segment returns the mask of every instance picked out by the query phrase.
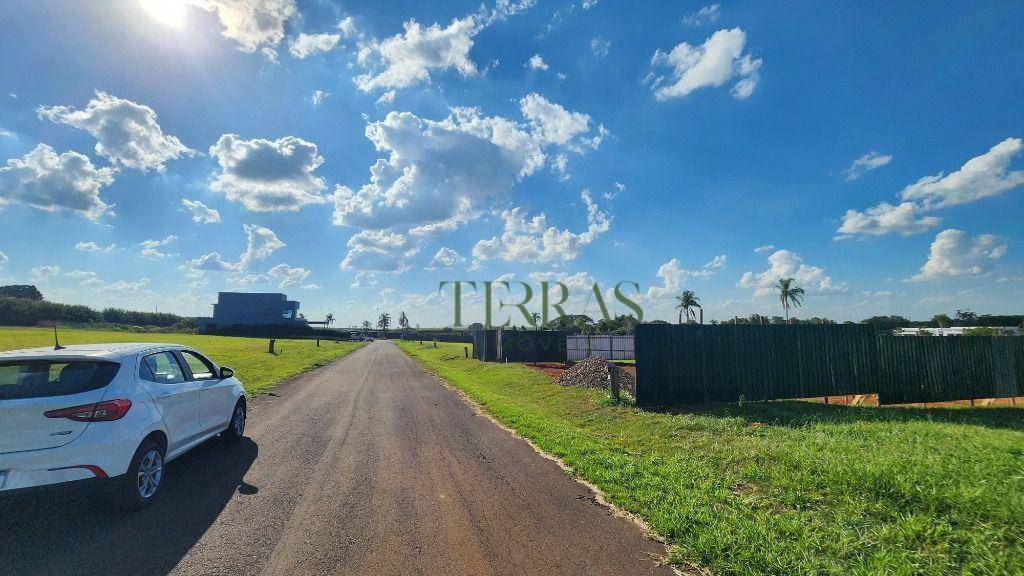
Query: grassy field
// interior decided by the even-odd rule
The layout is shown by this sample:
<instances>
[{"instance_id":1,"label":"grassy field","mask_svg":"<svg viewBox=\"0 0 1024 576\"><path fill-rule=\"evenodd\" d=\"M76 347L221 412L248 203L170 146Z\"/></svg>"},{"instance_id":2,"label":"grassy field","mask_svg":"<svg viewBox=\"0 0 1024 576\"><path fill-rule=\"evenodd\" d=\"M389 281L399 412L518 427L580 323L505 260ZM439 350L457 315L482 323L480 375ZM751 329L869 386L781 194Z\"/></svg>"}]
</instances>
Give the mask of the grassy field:
<instances>
[{"instance_id":1,"label":"grassy field","mask_svg":"<svg viewBox=\"0 0 1024 576\"><path fill-rule=\"evenodd\" d=\"M80 344L118 342L165 342L191 346L208 355L218 364L232 367L248 392L253 393L267 392L275 384L295 374L323 365L360 347L361 343L322 341L320 348L312 340L277 340L276 346L277 354L267 353L268 339L214 336L178 333L138 333L111 331L71 330L59 329L60 344ZM53 345L53 329L0 327L0 350L6 350Z\"/></svg>"},{"instance_id":2,"label":"grassy field","mask_svg":"<svg viewBox=\"0 0 1024 576\"><path fill-rule=\"evenodd\" d=\"M848 407L796 402L780 402L719 406L692 411L652 412L612 405L601 391L561 387L531 368L463 359L462 344L428 348L402 342L401 348L481 404L486 411L568 464L576 474L598 486L613 503L644 518L652 528L672 541L672 562L697 574L1024 574L1024 411L1012 408L938 409Z\"/></svg>"}]
</instances>

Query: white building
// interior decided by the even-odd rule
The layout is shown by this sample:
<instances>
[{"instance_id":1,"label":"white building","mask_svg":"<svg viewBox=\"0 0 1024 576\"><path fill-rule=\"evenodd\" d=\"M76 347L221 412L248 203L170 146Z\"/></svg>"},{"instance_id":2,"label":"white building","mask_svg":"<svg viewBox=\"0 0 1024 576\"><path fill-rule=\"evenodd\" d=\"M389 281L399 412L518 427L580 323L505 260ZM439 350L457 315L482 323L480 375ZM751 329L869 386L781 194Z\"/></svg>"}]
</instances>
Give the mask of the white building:
<instances>
[{"instance_id":1,"label":"white building","mask_svg":"<svg viewBox=\"0 0 1024 576\"><path fill-rule=\"evenodd\" d=\"M894 331L895 336L917 336L921 335L942 336L965 336L969 331L980 327L949 327L947 328L900 328ZM993 327L1000 335L1007 336L1017 336L1021 334L1020 328L1016 327Z\"/></svg>"}]
</instances>

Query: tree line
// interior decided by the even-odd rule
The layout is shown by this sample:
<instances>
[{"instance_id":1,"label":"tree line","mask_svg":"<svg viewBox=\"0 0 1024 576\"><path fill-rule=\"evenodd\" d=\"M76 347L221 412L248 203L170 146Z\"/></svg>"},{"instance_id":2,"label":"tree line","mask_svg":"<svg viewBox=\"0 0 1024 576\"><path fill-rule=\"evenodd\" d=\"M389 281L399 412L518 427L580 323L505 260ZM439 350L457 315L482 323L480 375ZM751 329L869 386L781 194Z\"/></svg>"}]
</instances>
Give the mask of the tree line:
<instances>
[{"instance_id":1,"label":"tree line","mask_svg":"<svg viewBox=\"0 0 1024 576\"><path fill-rule=\"evenodd\" d=\"M168 313L145 312L113 308L99 310L83 305L64 304L46 301L34 286L0 286L0 325L31 326L48 323L83 324L109 324L139 326L172 327L188 330L195 330L195 319Z\"/></svg>"}]
</instances>

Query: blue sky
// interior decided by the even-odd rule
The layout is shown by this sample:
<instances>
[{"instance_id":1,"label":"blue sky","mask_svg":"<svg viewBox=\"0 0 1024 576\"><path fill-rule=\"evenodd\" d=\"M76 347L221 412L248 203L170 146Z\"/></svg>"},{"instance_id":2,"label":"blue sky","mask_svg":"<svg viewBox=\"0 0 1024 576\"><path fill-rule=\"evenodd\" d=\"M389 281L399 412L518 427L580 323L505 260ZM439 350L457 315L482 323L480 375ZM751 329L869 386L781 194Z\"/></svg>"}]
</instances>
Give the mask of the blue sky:
<instances>
[{"instance_id":1,"label":"blue sky","mask_svg":"<svg viewBox=\"0 0 1024 576\"><path fill-rule=\"evenodd\" d=\"M1024 281L1020 239L1024 186L1024 7L1010 3L739 3L504 0L496 3L167 0L116 2L5 2L0 9L0 179L0 280L37 284L49 300L207 315L218 290L285 291L313 318L332 311L343 325L372 319L376 309L406 311L415 325L448 324L452 319L451 292L437 294L438 280L561 279L573 289L568 311L598 314L588 289L595 280L606 290L621 280L637 281L646 318L673 319L672 296L690 288L702 298L707 318L780 312L769 285L790 275L809 291L800 316L822 315L841 320L893 313L920 319L969 307L980 313L1019 313ZM468 319L482 318L478 296L468 297Z\"/></svg>"}]
</instances>

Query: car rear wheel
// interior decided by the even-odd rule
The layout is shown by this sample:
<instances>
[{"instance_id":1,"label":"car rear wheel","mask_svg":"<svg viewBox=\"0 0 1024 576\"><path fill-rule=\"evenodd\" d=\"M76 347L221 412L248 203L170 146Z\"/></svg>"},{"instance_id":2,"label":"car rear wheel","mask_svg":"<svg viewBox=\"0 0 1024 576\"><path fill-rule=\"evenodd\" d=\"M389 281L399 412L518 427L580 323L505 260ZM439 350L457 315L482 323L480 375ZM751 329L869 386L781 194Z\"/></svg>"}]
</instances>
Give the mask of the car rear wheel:
<instances>
[{"instance_id":1,"label":"car rear wheel","mask_svg":"<svg viewBox=\"0 0 1024 576\"><path fill-rule=\"evenodd\" d=\"M159 443L147 439L138 449L133 457L127 473L119 479L114 495L118 507L127 511L136 510L148 505L156 498L162 485L164 466L164 452Z\"/></svg>"},{"instance_id":2,"label":"car rear wheel","mask_svg":"<svg viewBox=\"0 0 1024 576\"><path fill-rule=\"evenodd\" d=\"M226 442L233 443L238 441L243 437L246 423L247 415L246 407L244 402L240 400L236 405L233 412L232 418L227 429L222 433L222 437Z\"/></svg>"}]
</instances>

